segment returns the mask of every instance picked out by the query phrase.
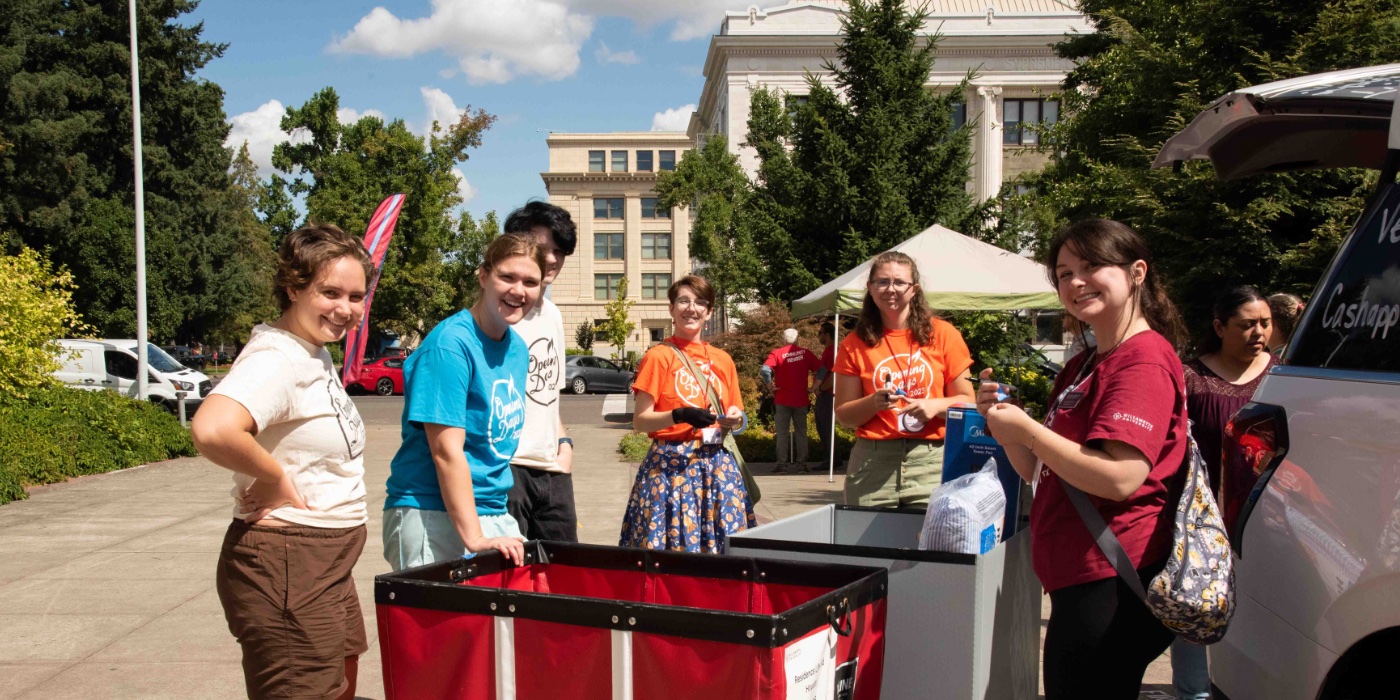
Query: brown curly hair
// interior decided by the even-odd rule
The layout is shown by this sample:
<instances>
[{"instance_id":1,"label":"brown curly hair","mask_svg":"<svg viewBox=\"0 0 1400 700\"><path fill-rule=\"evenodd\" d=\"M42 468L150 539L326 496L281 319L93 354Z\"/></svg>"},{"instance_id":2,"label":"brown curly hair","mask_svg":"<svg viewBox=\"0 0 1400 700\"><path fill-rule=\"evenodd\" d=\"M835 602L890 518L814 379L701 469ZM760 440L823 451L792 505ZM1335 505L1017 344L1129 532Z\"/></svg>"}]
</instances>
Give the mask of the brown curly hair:
<instances>
[{"instance_id":1,"label":"brown curly hair","mask_svg":"<svg viewBox=\"0 0 1400 700\"><path fill-rule=\"evenodd\" d=\"M274 294L281 311L285 312L291 305L289 291L299 291L305 289L331 264L343 257L350 257L361 264L368 282L373 277L374 269L370 256L362 242L334 225L313 223L297 230L287 236L279 250L277 271L274 276Z\"/></svg>"}]
</instances>

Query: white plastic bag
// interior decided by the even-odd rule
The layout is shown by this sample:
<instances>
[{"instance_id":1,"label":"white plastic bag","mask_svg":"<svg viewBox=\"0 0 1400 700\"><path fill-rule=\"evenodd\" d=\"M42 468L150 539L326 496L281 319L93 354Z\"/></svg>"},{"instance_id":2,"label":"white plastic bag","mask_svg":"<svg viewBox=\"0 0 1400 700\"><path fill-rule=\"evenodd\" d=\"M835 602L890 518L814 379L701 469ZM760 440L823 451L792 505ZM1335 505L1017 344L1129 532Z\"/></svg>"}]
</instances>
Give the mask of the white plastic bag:
<instances>
[{"instance_id":1,"label":"white plastic bag","mask_svg":"<svg viewBox=\"0 0 1400 700\"><path fill-rule=\"evenodd\" d=\"M999 479L995 460L989 458L981 469L943 484L932 492L919 539L919 549L957 553L984 554L999 543L1006 507L1006 497Z\"/></svg>"}]
</instances>

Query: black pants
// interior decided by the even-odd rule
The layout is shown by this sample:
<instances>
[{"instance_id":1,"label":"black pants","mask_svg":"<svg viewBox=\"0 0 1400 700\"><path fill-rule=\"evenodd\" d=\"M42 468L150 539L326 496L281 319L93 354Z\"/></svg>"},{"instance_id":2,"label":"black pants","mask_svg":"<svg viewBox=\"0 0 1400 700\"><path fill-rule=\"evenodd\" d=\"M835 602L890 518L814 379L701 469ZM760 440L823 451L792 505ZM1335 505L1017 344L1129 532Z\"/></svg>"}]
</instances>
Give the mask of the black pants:
<instances>
[{"instance_id":1,"label":"black pants","mask_svg":"<svg viewBox=\"0 0 1400 700\"><path fill-rule=\"evenodd\" d=\"M834 400L833 394L823 394L819 393L816 397L815 408L815 418L816 428L821 444L823 465L826 466L831 461L832 419Z\"/></svg>"},{"instance_id":2,"label":"black pants","mask_svg":"<svg viewBox=\"0 0 1400 700\"><path fill-rule=\"evenodd\" d=\"M571 475L540 470L512 465L514 484L509 494L508 511L517 521L521 531L528 540L542 540L578 543L577 519Z\"/></svg>"},{"instance_id":3,"label":"black pants","mask_svg":"<svg viewBox=\"0 0 1400 700\"><path fill-rule=\"evenodd\" d=\"M1046 700L1093 698L1134 700L1139 697L1142 679L1149 664L1168 648L1174 636L1119 577L1065 587L1050 593L1052 608L1045 636L1043 667ZM1144 584L1162 569L1163 563L1138 570Z\"/></svg>"}]
</instances>

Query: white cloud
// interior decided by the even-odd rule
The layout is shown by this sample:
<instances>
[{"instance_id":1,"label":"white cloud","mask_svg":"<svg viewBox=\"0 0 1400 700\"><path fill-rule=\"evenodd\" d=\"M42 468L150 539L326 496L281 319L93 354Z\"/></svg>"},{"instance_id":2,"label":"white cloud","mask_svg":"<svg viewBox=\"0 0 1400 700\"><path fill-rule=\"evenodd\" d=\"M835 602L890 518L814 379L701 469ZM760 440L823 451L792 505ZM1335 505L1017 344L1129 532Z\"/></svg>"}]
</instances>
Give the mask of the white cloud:
<instances>
[{"instance_id":1,"label":"white cloud","mask_svg":"<svg viewBox=\"0 0 1400 700\"><path fill-rule=\"evenodd\" d=\"M458 180L458 188L457 192L462 199L463 204L469 203L477 196L478 192L477 188L470 183L463 172L459 169L454 168L452 172Z\"/></svg>"},{"instance_id":2,"label":"white cloud","mask_svg":"<svg viewBox=\"0 0 1400 700\"><path fill-rule=\"evenodd\" d=\"M473 83L504 83L521 76L557 80L573 75L579 66L579 51L593 30L593 18L573 11L556 0L515 0L509 3L490 0L433 0L430 16L402 19L380 6L362 18L348 34L333 41L329 49L336 52L359 53L385 57L403 58L433 51L445 52L457 59L457 68Z\"/></svg>"},{"instance_id":3,"label":"white cloud","mask_svg":"<svg viewBox=\"0 0 1400 700\"><path fill-rule=\"evenodd\" d=\"M286 110L281 102L273 98L256 109L228 118L231 128L224 145L236 151L247 141L251 159L257 165L260 177L266 177L274 172L271 163L272 151L276 145L285 141L296 143L304 143L310 140L310 134L300 133L290 137L282 131L279 124Z\"/></svg>"},{"instance_id":4,"label":"white cloud","mask_svg":"<svg viewBox=\"0 0 1400 700\"><path fill-rule=\"evenodd\" d=\"M440 89L426 86L419 89L423 98L426 114L420 133L426 135L431 131L432 124L436 121L441 129L445 131L459 120L463 110L457 107L452 97Z\"/></svg>"},{"instance_id":5,"label":"white cloud","mask_svg":"<svg viewBox=\"0 0 1400 700\"><path fill-rule=\"evenodd\" d=\"M604 43L600 42L600 46L595 53L597 60L601 63L618 63L628 65L634 65L641 62L640 57L633 51L614 52Z\"/></svg>"},{"instance_id":6,"label":"white cloud","mask_svg":"<svg viewBox=\"0 0 1400 700\"><path fill-rule=\"evenodd\" d=\"M686 131L691 115L696 109L696 104L689 104L655 113L650 131Z\"/></svg>"}]
</instances>

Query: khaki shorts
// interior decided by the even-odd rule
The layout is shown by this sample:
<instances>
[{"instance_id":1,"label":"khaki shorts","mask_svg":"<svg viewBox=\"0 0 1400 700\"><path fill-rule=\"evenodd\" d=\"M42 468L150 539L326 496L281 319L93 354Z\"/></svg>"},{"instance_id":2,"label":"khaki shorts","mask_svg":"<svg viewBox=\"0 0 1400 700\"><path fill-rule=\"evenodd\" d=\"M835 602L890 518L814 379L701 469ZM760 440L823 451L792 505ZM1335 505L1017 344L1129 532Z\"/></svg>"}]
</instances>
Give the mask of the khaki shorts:
<instances>
[{"instance_id":1,"label":"khaki shorts","mask_svg":"<svg viewBox=\"0 0 1400 700\"><path fill-rule=\"evenodd\" d=\"M844 491L846 505L885 507L903 507L926 506L932 490L942 483L943 441L911 439L873 440L858 438L849 456Z\"/></svg>"},{"instance_id":2,"label":"khaki shorts","mask_svg":"<svg viewBox=\"0 0 1400 700\"><path fill-rule=\"evenodd\" d=\"M299 526L278 527L258 526L234 521L226 533L217 566L216 586L230 631L242 647L242 661L248 698L337 698L348 687L344 669L346 657L357 656L368 650L366 631L351 572L366 543L366 526L338 529Z\"/></svg>"}]
</instances>

